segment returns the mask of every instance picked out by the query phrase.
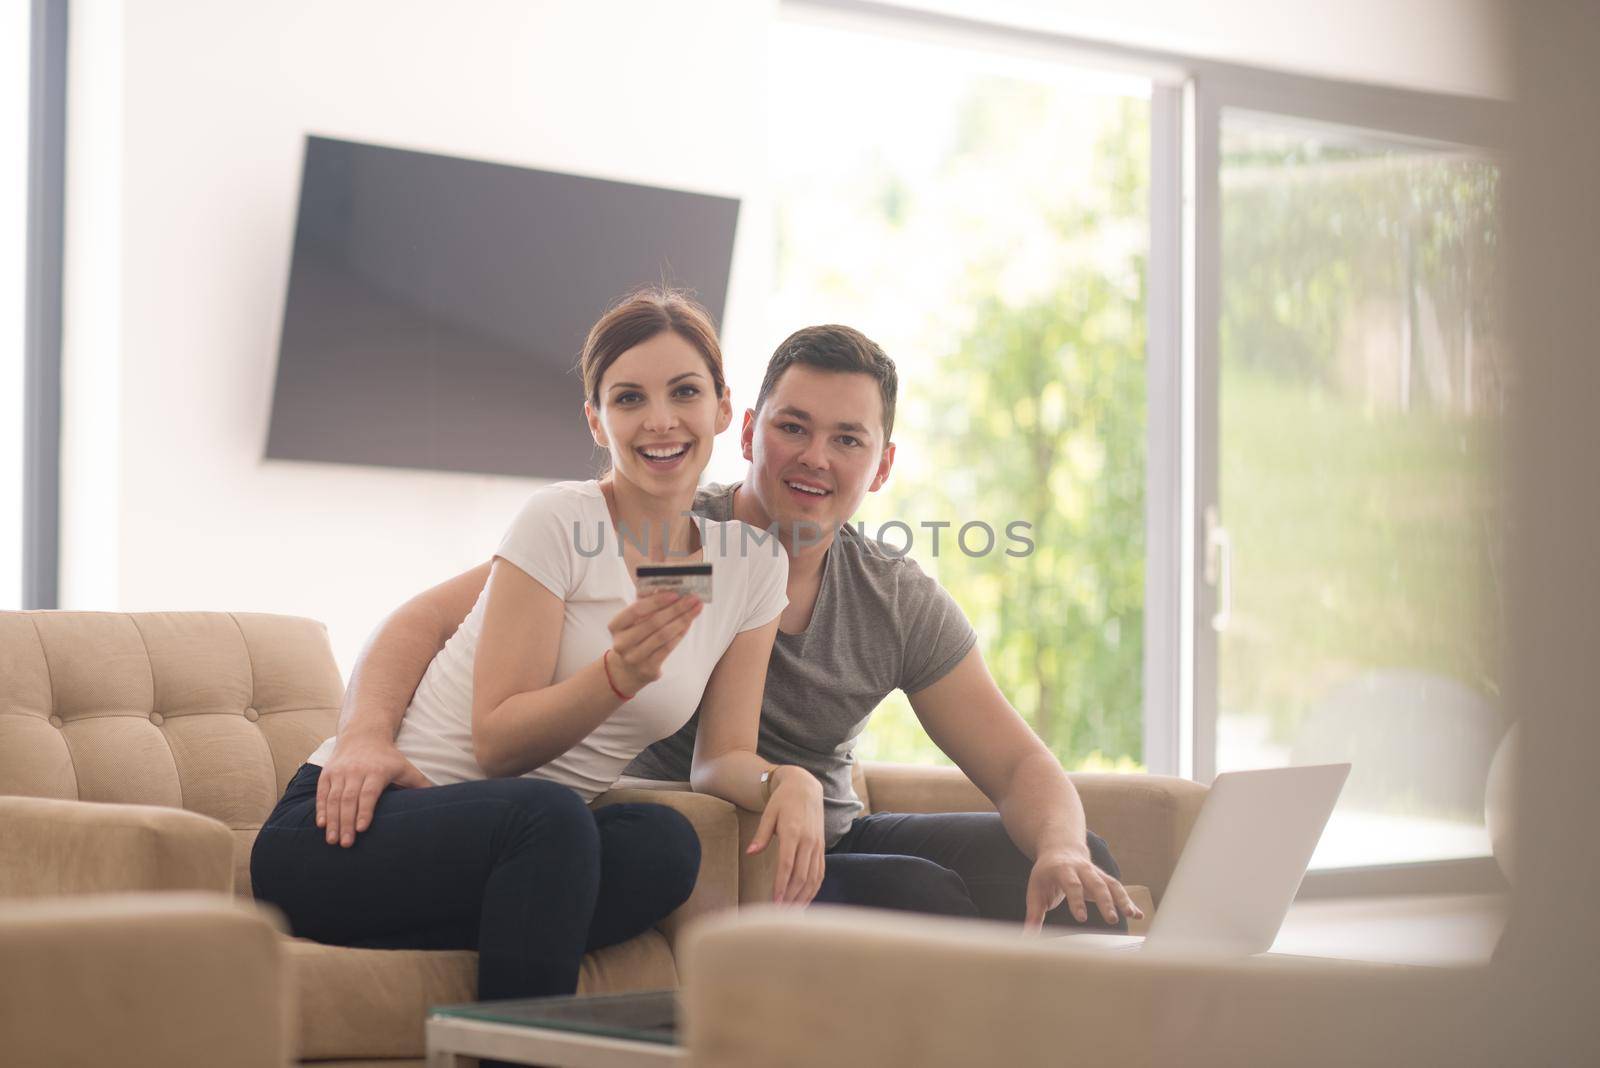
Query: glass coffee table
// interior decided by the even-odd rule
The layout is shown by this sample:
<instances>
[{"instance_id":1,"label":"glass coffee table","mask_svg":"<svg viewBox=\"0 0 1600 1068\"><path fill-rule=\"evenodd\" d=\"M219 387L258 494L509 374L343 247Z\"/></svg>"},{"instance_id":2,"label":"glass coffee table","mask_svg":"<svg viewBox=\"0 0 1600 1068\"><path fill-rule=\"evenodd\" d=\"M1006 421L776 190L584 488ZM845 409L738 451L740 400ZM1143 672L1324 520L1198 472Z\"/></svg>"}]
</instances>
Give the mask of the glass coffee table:
<instances>
[{"instance_id":1,"label":"glass coffee table","mask_svg":"<svg viewBox=\"0 0 1600 1068\"><path fill-rule=\"evenodd\" d=\"M426 1024L426 1044L429 1068L458 1068L469 1056L557 1068L659 1068L686 1063L686 1053L678 1043L676 990L663 990L616 995L570 996L484 1002L433 1007Z\"/></svg>"}]
</instances>

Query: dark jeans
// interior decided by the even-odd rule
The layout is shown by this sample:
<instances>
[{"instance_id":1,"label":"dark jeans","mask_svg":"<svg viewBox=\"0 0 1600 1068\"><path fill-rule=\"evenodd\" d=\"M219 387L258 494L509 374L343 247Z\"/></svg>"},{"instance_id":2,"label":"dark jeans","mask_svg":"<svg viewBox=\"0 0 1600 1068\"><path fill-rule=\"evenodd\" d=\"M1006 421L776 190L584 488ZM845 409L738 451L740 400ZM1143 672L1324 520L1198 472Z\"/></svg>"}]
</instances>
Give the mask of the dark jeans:
<instances>
[{"instance_id":1,"label":"dark jeans","mask_svg":"<svg viewBox=\"0 0 1600 1068\"><path fill-rule=\"evenodd\" d=\"M622 804L591 811L575 791L559 784L526 778L497 779L423 788L388 788L377 802L372 823L350 849L328 844L314 821L319 767L307 764L299 770L257 837L250 864L255 896L285 911L295 934L325 943L375 948L478 949L480 1000L574 993L583 953L627 940L653 926L686 900L695 884L700 858L699 839L687 819L673 809L651 804Z\"/></svg>"},{"instance_id":2,"label":"dark jeans","mask_svg":"<svg viewBox=\"0 0 1600 1068\"><path fill-rule=\"evenodd\" d=\"M1033 864L1012 842L997 813L898 814L879 813L856 819L848 831L828 852L825 877L815 900L820 903L848 904L1020 922L1025 919L1027 887ZM1045 923L1127 931L1127 919L1118 908L1118 924L1107 925L1096 907L1087 900L1089 921L1080 926L1065 900L1045 916ZM1120 880L1120 871L1105 842L1091 831L1087 836L1092 861L1103 871Z\"/></svg>"}]
</instances>

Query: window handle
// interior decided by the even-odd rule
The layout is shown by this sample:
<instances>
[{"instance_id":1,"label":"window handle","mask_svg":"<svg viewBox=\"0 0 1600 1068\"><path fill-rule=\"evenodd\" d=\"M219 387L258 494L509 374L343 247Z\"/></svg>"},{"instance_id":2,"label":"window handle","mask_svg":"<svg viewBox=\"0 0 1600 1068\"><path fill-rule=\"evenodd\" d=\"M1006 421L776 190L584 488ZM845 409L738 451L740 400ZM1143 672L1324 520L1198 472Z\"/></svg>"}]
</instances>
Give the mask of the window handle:
<instances>
[{"instance_id":1,"label":"window handle","mask_svg":"<svg viewBox=\"0 0 1600 1068\"><path fill-rule=\"evenodd\" d=\"M1212 617L1211 623L1214 630L1221 632L1227 629L1231 618L1232 603L1231 580L1231 539L1227 530L1221 523L1216 505L1207 506L1205 515L1206 531L1206 547L1205 582L1217 589L1217 608Z\"/></svg>"}]
</instances>

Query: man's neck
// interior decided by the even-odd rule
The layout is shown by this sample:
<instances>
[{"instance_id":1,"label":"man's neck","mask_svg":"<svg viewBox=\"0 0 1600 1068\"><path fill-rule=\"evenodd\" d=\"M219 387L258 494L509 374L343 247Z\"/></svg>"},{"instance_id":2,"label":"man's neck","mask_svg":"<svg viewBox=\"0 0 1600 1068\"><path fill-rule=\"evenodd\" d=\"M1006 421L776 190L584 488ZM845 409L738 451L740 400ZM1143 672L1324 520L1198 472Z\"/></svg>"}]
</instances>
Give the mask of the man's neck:
<instances>
[{"instance_id":1,"label":"man's neck","mask_svg":"<svg viewBox=\"0 0 1600 1068\"><path fill-rule=\"evenodd\" d=\"M797 552L793 545L795 532L791 529L780 529L777 535L789 558L789 583L810 578L820 573L828 551L837 535L837 530L829 529L821 532L821 540L813 544L809 542ZM733 517L760 530L768 530L774 521L751 492L746 491L742 482L734 488L732 507Z\"/></svg>"}]
</instances>

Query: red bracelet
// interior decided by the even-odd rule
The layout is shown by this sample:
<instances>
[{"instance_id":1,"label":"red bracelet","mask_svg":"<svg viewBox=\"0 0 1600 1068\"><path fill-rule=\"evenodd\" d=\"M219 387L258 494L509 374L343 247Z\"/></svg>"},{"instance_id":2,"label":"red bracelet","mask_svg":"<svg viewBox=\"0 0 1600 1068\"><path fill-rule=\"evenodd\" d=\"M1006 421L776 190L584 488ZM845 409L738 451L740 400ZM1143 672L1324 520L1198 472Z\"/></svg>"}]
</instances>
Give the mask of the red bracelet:
<instances>
[{"instance_id":1,"label":"red bracelet","mask_svg":"<svg viewBox=\"0 0 1600 1068\"><path fill-rule=\"evenodd\" d=\"M603 657L603 667L608 684L615 695L621 700L625 702L631 700L631 696L623 693L616 685L611 676L609 669L609 656L611 651L608 647Z\"/></svg>"}]
</instances>

